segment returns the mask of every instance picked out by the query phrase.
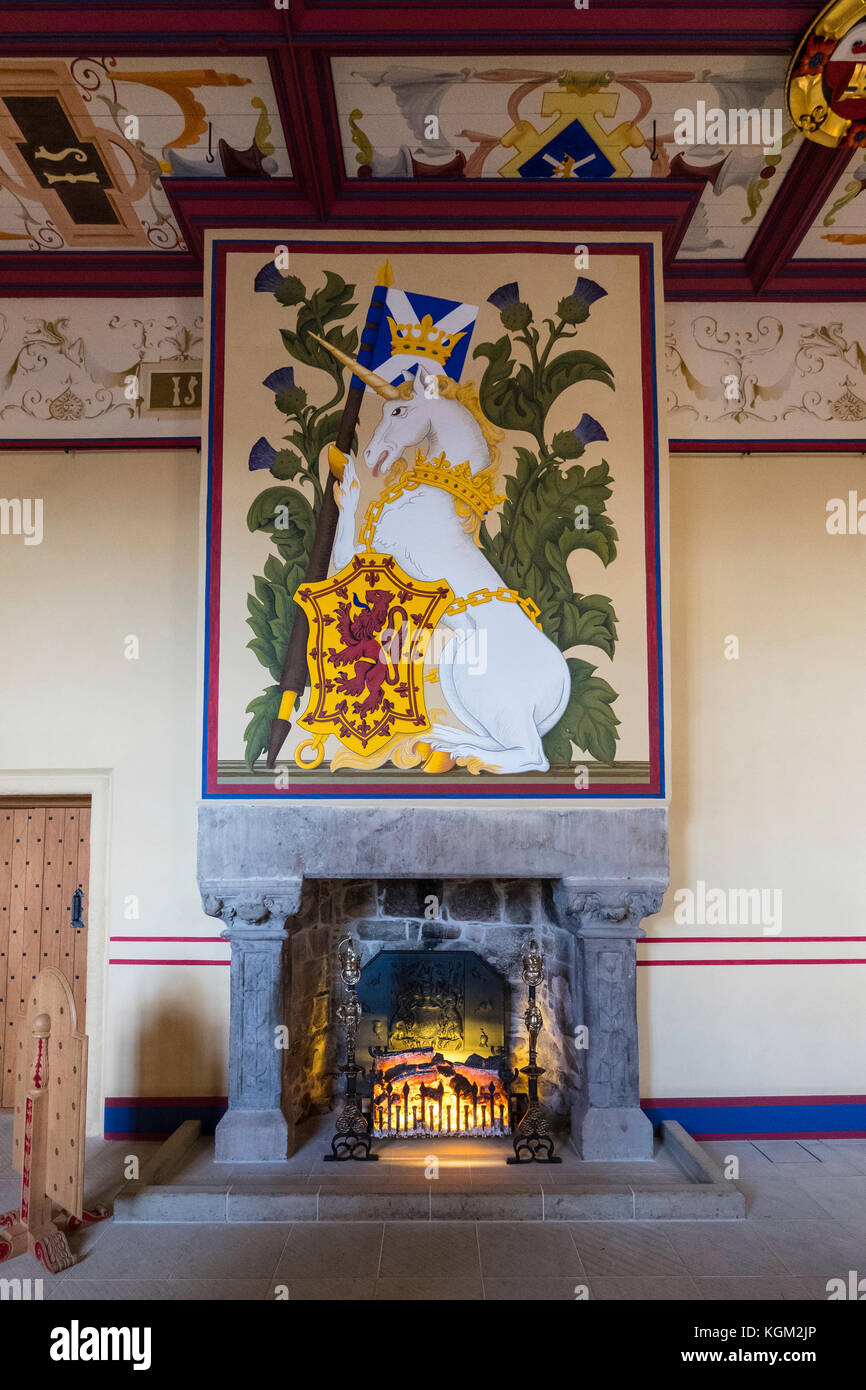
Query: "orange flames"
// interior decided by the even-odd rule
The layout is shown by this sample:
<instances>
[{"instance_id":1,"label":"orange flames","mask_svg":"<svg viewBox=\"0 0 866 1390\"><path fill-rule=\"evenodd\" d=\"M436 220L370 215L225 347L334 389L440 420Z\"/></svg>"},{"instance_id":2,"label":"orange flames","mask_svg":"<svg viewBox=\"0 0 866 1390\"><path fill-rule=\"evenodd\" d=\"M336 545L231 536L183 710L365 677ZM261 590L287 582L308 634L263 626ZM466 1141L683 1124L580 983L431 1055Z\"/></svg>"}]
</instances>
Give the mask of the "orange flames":
<instances>
[{"instance_id":1,"label":"orange flames","mask_svg":"<svg viewBox=\"0 0 866 1390\"><path fill-rule=\"evenodd\" d=\"M378 1059L373 1091L373 1133L378 1136L423 1136L496 1135L509 1133L509 1104L505 1085L497 1072L458 1061L451 1061L429 1048L390 1054Z\"/></svg>"}]
</instances>

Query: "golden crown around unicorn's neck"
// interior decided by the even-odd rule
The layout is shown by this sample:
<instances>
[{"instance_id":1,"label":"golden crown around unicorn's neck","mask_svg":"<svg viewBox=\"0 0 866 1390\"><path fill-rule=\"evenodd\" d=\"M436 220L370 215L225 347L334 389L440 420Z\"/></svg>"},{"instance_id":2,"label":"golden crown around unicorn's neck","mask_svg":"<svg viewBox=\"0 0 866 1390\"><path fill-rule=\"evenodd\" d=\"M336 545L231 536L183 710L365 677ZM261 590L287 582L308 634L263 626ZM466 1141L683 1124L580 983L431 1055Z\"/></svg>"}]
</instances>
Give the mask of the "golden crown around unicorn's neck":
<instances>
[{"instance_id":1,"label":"golden crown around unicorn's neck","mask_svg":"<svg viewBox=\"0 0 866 1390\"><path fill-rule=\"evenodd\" d=\"M466 336L465 332L454 333L434 327L431 314L427 313L418 323L397 323L392 317L388 316L391 335L391 355L408 353L431 359L444 366L456 345L462 337Z\"/></svg>"},{"instance_id":2,"label":"golden crown around unicorn's neck","mask_svg":"<svg viewBox=\"0 0 866 1390\"><path fill-rule=\"evenodd\" d=\"M481 519L493 508L505 500L505 496L495 493L492 465L474 474L468 460L458 465L451 464L443 453L431 461L418 449L414 464L409 473L402 478L404 485L409 479L434 486L453 494L459 503Z\"/></svg>"}]
</instances>

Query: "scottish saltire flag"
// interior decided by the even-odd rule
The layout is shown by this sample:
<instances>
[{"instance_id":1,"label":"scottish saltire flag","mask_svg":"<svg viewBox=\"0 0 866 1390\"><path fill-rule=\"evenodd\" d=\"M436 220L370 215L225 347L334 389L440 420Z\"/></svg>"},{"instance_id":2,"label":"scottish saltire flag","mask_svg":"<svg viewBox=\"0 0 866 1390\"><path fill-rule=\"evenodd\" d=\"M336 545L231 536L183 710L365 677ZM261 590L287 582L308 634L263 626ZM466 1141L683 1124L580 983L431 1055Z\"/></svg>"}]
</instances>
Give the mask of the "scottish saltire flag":
<instances>
[{"instance_id":1,"label":"scottish saltire flag","mask_svg":"<svg viewBox=\"0 0 866 1390\"><path fill-rule=\"evenodd\" d=\"M375 338L370 342L366 329L362 345L370 350L369 358L364 357L364 363L390 383L397 384L408 375L414 375L420 362L429 371L447 375L459 381L478 313L478 306L442 298L409 292L390 286L374 292L374 298L384 290L384 303L380 311Z\"/></svg>"}]
</instances>

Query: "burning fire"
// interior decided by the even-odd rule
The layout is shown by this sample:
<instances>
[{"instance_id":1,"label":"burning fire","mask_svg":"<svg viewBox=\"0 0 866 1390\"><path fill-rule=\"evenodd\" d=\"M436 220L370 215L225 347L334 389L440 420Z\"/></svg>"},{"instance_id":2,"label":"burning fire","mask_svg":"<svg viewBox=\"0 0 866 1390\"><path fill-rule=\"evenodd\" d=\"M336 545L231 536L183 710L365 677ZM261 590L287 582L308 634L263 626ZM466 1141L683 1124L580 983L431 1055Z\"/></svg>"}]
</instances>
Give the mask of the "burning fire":
<instances>
[{"instance_id":1,"label":"burning fire","mask_svg":"<svg viewBox=\"0 0 866 1390\"><path fill-rule=\"evenodd\" d=\"M432 1049L415 1049L410 1051L389 1053L379 1057L373 1085L373 1133L379 1137L400 1135L425 1137L442 1136L479 1136L504 1135L510 1132L508 1095L499 1072L472 1062L484 1060L474 1057L467 1062L451 1061Z\"/></svg>"}]
</instances>

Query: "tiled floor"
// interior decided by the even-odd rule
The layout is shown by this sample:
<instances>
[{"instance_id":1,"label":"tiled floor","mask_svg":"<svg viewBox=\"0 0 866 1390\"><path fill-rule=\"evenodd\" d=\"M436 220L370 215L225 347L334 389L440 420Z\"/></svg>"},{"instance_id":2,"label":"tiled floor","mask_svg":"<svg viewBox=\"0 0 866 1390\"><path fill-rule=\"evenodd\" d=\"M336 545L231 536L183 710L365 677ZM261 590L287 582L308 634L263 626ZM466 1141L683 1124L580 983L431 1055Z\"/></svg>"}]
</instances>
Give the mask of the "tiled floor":
<instances>
[{"instance_id":1,"label":"tiled floor","mask_svg":"<svg viewBox=\"0 0 866 1390\"><path fill-rule=\"evenodd\" d=\"M373 1222L221 1225L103 1223L72 1237L80 1263L52 1279L28 1256L15 1260L15 1275L45 1278L45 1296L56 1299L385 1300L453 1299L756 1300L825 1299L828 1278L848 1278L849 1269L866 1278L866 1139L862 1140L722 1142L705 1145L718 1160L739 1159L739 1182L750 1202L746 1221L606 1222ZM108 1196L120 1179L123 1156L149 1146L96 1143L89 1147L88 1188L91 1199ZM6 1117L0 1117L0 1209L17 1204L17 1185L8 1166L10 1139Z\"/></svg>"}]
</instances>

